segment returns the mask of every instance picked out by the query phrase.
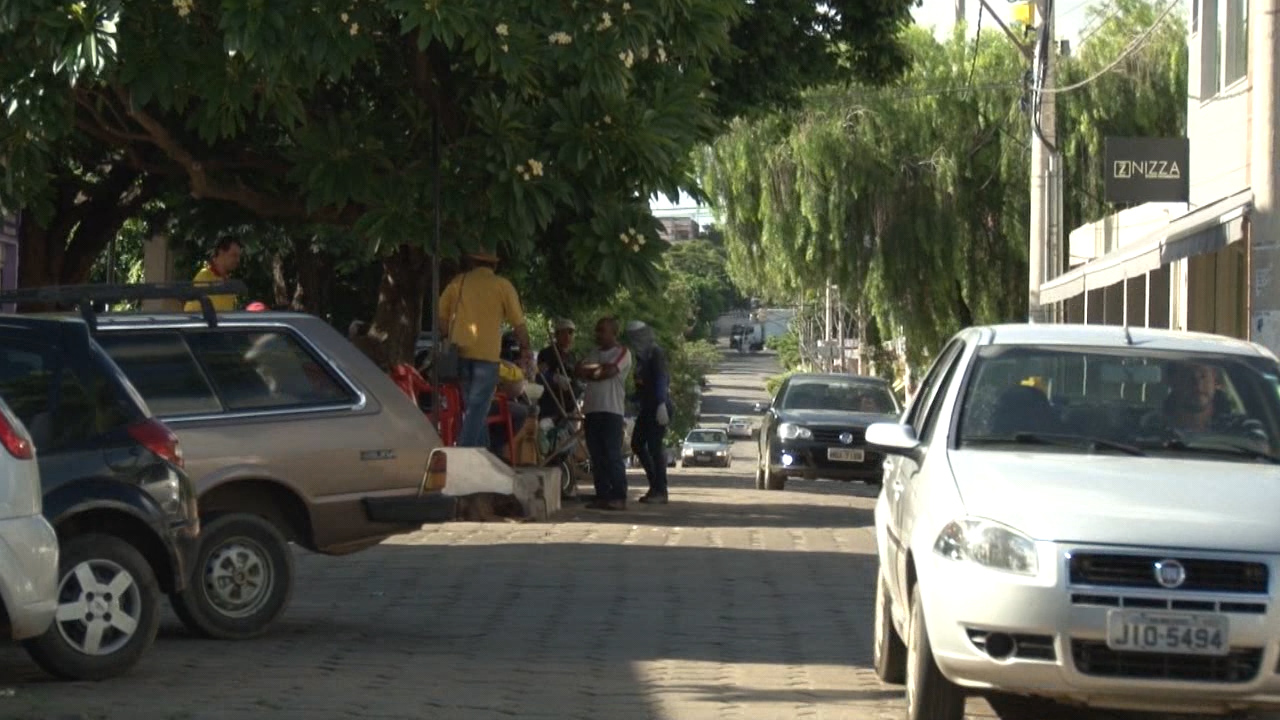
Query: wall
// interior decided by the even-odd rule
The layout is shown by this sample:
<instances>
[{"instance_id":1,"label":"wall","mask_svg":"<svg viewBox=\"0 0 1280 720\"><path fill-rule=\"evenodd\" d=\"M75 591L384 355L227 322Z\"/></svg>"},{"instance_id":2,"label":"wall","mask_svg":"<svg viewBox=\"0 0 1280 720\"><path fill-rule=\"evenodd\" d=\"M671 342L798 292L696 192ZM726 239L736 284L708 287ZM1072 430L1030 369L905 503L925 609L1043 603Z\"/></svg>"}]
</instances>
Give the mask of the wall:
<instances>
[{"instance_id":1,"label":"wall","mask_svg":"<svg viewBox=\"0 0 1280 720\"><path fill-rule=\"evenodd\" d=\"M1193 208L1209 203L1249 187L1250 145L1249 141L1252 94L1252 78L1248 75L1220 89L1211 97L1205 97L1203 85L1208 54L1212 52L1213 35L1206 33L1203 18L1198 27L1193 23L1189 41L1187 130L1190 147L1189 171L1190 201ZM1200 12L1211 15L1217 13L1217 3L1226 0L1193 0L1193 8L1198 3L1201 7ZM1251 25L1259 3L1255 0L1250 15ZM1256 50L1250 41L1250 52ZM1255 64L1251 57L1250 68Z\"/></svg>"}]
</instances>

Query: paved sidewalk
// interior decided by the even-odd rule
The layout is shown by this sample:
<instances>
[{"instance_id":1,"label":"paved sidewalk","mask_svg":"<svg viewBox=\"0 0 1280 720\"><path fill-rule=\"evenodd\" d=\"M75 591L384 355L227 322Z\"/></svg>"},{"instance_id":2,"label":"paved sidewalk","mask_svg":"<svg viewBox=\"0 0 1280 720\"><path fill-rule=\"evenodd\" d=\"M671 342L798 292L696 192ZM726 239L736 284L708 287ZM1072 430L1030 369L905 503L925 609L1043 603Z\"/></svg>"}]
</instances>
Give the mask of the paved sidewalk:
<instances>
[{"instance_id":1,"label":"paved sidewalk","mask_svg":"<svg viewBox=\"0 0 1280 720\"><path fill-rule=\"evenodd\" d=\"M607 514L572 508L555 524L452 524L402 536L372 550L340 559L299 553L299 581L294 604L272 633L256 641L228 643L190 639L170 616L157 643L133 675L104 683L55 683L44 679L15 647L0 649L0 686L13 687L14 694L0 693L0 718L242 719L411 718L698 719L901 718L901 690L878 684L870 670L872 546L870 489L858 485L799 483L783 494L754 491L740 472L676 473L672 505ZM994 717L982 702L972 702L972 718ZM1097 714L1069 713L1060 717L1104 718Z\"/></svg>"}]
</instances>

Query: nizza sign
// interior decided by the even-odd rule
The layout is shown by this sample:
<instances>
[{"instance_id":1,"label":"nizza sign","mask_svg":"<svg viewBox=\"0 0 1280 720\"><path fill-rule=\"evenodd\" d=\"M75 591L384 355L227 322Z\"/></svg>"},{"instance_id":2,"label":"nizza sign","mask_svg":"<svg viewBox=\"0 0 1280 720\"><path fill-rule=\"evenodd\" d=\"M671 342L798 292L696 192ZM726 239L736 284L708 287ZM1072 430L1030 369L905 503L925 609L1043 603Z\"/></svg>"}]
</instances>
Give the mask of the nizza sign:
<instances>
[{"instance_id":1,"label":"nizza sign","mask_svg":"<svg viewBox=\"0 0 1280 720\"><path fill-rule=\"evenodd\" d=\"M1114 203L1188 202L1189 190L1188 170L1189 144L1186 138L1123 138L1107 137L1105 141L1105 171L1104 188L1106 201Z\"/></svg>"}]
</instances>

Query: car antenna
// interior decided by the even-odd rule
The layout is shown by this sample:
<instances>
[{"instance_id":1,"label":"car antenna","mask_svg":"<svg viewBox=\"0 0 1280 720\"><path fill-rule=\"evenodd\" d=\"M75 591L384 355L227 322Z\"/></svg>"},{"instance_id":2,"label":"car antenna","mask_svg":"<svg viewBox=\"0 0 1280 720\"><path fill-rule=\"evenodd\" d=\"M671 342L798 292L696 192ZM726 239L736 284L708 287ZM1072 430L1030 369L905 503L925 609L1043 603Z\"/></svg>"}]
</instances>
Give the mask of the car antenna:
<instances>
[{"instance_id":1,"label":"car antenna","mask_svg":"<svg viewBox=\"0 0 1280 720\"><path fill-rule=\"evenodd\" d=\"M1123 327L1126 343L1131 346L1134 344L1131 335L1129 327L1126 323Z\"/></svg>"}]
</instances>

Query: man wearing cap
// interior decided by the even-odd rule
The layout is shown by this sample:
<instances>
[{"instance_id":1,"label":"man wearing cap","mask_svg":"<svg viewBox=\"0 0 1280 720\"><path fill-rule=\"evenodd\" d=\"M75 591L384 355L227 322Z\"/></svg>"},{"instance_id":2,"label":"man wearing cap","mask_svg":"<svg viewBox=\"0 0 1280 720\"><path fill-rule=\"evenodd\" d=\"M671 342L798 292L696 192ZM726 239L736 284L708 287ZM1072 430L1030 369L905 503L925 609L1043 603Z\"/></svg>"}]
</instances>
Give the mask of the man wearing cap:
<instances>
[{"instance_id":1,"label":"man wearing cap","mask_svg":"<svg viewBox=\"0 0 1280 720\"><path fill-rule=\"evenodd\" d=\"M520 300L513 285L495 272L499 259L493 252L480 252L467 255L467 270L451 280L441 295L437 319L442 337L447 338L457 347L464 406L463 422L457 445L467 447L485 447L489 445L486 419L498 382L503 320L512 326L520 347L519 365L526 368L531 358L530 343Z\"/></svg>"},{"instance_id":2,"label":"man wearing cap","mask_svg":"<svg viewBox=\"0 0 1280 720\"><path fill-rule=\"evenodd\" d=\"M546 389L539 401L539 416L558 422L566 416L576 413L575 395L572 377L572 373L577 364L577 359L573 351L576 326L572 320L565 318L557 321L554 326L555 334L552 344L540 351L537 357L537 380Z\"/></svg>"},{"instance_id":3,"label":"man wearing cap","mask_svg":"<svg viewBox=\"0 0 1280 720\"><path fill-rule=\"evenodd\" d=\"M673 408L669 395L669 377L665 352L657 342L653 329L641 321L635 320L627 324L627 338L632 346L635 357L635 390L639 408L632 434L631 447L633 453L638 457L645 472L649 485L649 492L640 498L640 502L648 504L666 504L668 500L667 468L664 441Z\"/></svg>"}]
</instances>

